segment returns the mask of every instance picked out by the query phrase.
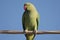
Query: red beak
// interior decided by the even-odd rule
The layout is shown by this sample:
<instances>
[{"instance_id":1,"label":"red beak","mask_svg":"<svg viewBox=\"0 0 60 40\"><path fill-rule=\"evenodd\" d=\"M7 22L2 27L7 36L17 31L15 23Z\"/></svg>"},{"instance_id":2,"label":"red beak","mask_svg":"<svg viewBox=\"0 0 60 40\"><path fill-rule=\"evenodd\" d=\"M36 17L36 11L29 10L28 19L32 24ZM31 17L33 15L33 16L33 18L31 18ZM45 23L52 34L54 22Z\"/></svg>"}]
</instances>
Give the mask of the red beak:
<instances>
[{"instance_id":1,"label":"red beak","mask_svg":"<svg viewBox=\"0 0 60 40\"><path fill-rule=\"evenodd\" d=\"M26 8L26 4L24 7L24 10L26 10L27 6Z\"/></svg>"}]
</instances>

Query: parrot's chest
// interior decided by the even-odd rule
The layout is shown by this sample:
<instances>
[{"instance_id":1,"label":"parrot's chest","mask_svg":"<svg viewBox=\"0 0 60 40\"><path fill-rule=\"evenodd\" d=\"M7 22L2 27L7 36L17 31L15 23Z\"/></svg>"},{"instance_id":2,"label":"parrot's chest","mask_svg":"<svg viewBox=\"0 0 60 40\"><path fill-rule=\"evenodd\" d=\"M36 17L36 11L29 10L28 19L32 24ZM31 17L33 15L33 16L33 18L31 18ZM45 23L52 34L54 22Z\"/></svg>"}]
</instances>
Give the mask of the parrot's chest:
<instances>
[{"instance_id":1,"label":"parrot's chest","mask_svg":"<svg viewBox=\"0 0 60 40\"><path fill-rule=\"evenodd\" d=\"M32 14L27 14L25 17L25 25L27 26L31 26L35 25L36 21L36 19L34 15L33 14L31 15Z\"/></svg>"}]
</instances>

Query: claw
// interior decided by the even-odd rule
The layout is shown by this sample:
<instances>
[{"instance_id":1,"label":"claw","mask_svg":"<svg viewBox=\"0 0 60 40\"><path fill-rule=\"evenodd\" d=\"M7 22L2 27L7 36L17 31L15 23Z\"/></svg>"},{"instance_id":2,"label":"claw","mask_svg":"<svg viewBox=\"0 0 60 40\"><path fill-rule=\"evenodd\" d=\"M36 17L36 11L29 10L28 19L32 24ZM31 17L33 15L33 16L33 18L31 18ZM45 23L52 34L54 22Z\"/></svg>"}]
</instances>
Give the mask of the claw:
<instances>
[{"instance_id":1,"label":"claw","mask_svg":"<svg viewBox=\"0 0 60 40\"><path fill-rule=\"evenodd\" d=\"M25 34L29 31L27 30L23 31L25 32Z\"/></svg>"},{"instance_id":2,"label":"claw","mask_svg":"<svg viewBox=\"0 0 60 40\"><path fill-rule=\"evenodd\" d=\"M34 30L34 34L38 33L37 32L37 30Z\"/></svg>"}]
</instances>

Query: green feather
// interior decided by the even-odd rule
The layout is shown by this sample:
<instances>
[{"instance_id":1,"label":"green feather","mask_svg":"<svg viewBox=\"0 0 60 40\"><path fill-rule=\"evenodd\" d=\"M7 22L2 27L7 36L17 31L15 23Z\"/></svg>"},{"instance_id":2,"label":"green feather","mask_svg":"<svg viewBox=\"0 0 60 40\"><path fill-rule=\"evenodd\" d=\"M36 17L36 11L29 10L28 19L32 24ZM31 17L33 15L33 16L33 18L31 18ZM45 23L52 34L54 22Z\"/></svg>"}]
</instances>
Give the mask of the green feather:
<instances>
[{"instance_id":1,"label":"green feather","mask_svg":"<svg viewBox=\"0 0 60 40\"><path fill-rule=\"evenodd\" d=\"M38 28L39 16L37 11L33 4L29 3L27 3L25 4L27 8L26 9L24 13L23 12L22 20L23 30L25 31L26 30L31 31L38 30ZM35 36L35 34L25 34L26 40L33 40Z\"/></svg>"}]
</instances>

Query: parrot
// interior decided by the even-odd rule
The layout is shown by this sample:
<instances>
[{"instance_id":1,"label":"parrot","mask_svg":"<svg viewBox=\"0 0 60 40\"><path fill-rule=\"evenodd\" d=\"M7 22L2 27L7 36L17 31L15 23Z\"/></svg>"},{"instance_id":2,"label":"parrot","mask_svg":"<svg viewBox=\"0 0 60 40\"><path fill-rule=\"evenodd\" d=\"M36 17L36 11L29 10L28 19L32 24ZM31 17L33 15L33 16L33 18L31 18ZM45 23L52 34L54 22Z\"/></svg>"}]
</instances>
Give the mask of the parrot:
<instances>
[{"instance_id":1,"label":"parrot","mask_svg":"<svg viewBox=\"0 0 60 40\"><path fill-rule=\"evenodd\" d=\"M24 4L24 12L22 16L22 23L24 32L30 31L34 31L36 33L38 29L39 20L39 16L38 12L35 7L32 3L27 2L27 3ZM34 40L36 34L25 34L26 40Z\"/></svg>"}]
</instances>

